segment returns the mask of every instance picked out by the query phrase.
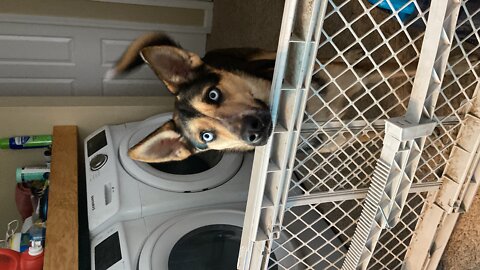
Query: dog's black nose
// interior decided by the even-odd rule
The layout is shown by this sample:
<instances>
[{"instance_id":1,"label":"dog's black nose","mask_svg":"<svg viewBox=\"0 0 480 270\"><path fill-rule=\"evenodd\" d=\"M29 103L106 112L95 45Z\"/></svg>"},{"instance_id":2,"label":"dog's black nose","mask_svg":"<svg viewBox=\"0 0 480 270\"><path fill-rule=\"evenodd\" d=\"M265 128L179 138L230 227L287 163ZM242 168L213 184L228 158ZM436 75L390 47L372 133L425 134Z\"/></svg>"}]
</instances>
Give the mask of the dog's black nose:
<instances>
[{"instance_id":1,"label":"dog's black nose","mask_svg":"<svg viewBox=\"0 0 480 270\"><path fill-rule=\"evenodd\" d=\"M260 114L258 115L249 115L244 117L243 121L242 136L244 141L251 145L257 146L262 145L266 143L271 132L271 118L269 114Z\"/></svg>"}]
</instances>

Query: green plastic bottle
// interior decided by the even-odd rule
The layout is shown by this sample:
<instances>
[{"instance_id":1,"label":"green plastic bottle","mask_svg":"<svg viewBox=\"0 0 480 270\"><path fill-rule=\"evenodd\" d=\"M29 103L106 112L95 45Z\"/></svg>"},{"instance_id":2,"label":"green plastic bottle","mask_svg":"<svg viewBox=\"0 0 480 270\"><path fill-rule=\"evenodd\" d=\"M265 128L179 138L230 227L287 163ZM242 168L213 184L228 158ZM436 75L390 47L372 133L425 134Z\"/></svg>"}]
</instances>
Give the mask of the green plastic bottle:
<instances>
[{"instance_id":1,"label":"green plastic bottle","mask_svg":"<svg viewBox=\"0 0 480 270\"><path fill-rule=\"evenodd\" d=\"M37 148L50 147L52 143L52 135L36 135L32 136L21 136L6 138L0 138L0 149L22 149Z\"/></svg>"}]
</instances>

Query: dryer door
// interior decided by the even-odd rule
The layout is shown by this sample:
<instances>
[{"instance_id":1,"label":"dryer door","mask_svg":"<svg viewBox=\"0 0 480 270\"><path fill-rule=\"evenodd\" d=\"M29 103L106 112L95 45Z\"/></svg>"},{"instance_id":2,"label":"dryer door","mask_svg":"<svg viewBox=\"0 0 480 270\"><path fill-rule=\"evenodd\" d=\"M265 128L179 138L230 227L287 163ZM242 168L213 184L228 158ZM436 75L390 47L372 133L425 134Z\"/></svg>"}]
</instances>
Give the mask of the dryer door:
<instances>
[{"instance_id":1,"label":"dryer door","mask_svg":"<svg viewBox=\"0 0 480 270\"><path fill-rule=\"evenodd\" d=\"M129 158L127 153L129 148L135 145L148 135L167 121L171 119L171 113L156 115L148 119L135 126L131 125L127 126L129 130L120 143L119 152L120 160L125 170L136 179L141 181L148 185L168 191L179 192L196 192L211 189L221 185L231 179L239 170L243 160L243 154L239 153L226 153L215 151L207 151L203 153L192 156L184 161L180 161L152 164L135 161Z\"/></svg>"},{"instance_id":2,"label":"dryer door","mask_svg":"<svg viewBox=\"0 0 480 270\"><path fill-rule=\"evenodd\" d=\"M207 210L177 217L161 225L152 233L145 243L140 255L139 262L139 270L152 270L157 269L180 270L189 270L193 269L202 270L215 270L236 269L240 244L243 222L244 212L233 210ZM279 250L270 256L275 256L275 261L279 258L295 252L296 248L289 243ZM278 265L270 265L268 269L273 270L278 270ZM304 269L292 265L292 269Z\"/></svg>"}]
</instances>

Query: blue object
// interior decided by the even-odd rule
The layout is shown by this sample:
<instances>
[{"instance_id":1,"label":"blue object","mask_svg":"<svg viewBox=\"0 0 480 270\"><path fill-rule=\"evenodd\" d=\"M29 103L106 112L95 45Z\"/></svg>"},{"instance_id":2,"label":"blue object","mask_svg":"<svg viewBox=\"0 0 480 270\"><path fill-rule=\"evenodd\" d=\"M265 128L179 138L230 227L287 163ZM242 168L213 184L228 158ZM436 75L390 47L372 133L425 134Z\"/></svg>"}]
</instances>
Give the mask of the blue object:
<instances>
[{"instance_id":1,"label":"blue object","mask_svg":"<svg viewBox=\"0 0 480 270\"><path fill-rule=\"evenodd\" d=\"M367 0L372 4L376 4L380 2L377 7L393 12L399 11L398 12L398 14L401 20L403 21L407 20L409 16L416 13L416 11L415 5L413 2L407 5L405 4L409 2L408 0L390 0L390 6L387 0ZM393 6L393 11L392 9Z\"/></svg>"},{"instance_id":2,"label":"blue object","mask_svg":"<svg viewBox=\"0 0 480 270\"><path fill-rule=\"evenodd\" d=\"M40 219L44 222L47 220L48 206L48 198L49 188L47 187L43 195L40 199L39 215Z\"/></svg>"}]
</instances>

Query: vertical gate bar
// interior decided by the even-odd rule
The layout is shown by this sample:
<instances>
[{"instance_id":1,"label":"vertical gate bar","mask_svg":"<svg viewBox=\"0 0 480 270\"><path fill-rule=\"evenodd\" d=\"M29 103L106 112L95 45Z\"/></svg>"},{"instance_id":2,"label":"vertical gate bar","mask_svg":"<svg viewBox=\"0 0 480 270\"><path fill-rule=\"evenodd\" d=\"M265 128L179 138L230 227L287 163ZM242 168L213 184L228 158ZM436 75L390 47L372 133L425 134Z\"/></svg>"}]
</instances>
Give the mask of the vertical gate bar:
<instances>
[{"instance_id":1,"label":"vertical gate bar","mask_svg":"<svg viewBox=\"0 0 480 270\"><path fill-rule=\"evenodd\" d=\"M264 246L261 246L256 242L258 233L261 207L266 179L266 171L269 165L269 160L264 157L268 157L269 148L271 148L271 139L265 146L256 148L252 169L250 185L246 208L245 218L243 226L241 241L239 252L239 257L237 263L237 269L242 270L249 270L252 261L252 255L260 253L263 257ZM286 0L284 7L284 11L282 24L281 28L274 72L274 78L281 77L284 72L288 49L288 39L287 34L290 35L296 4L296 0ZM277 120L277 108L279 101L278 93L281 86L281 81L274 79L272 82L272 91L270 95L272 115L272 119L274 126ZM259 261L256 257L253 261ZM258 266L256 269L260 269Z\"/></svg>"},{"instance_id":2,"label":"vertical gate bar","mask_svg":"<svg viewBox=\"0 0 480 270\"><path fill-rule=\"evenodd\" d=\"M443 26L447 9L448 1L443 0L441 1L431 1L430 14L428 18L427 27L424 38L423 44L434 45L430 47L426 48L422 45L419 61L416 72L416 79L415 79L405 118L412 123L418 123L423 115L424 111L423 111L426 101L428 93L427 89L433 84L439 82L435 82L435 76L431 73L435 72L434 67L435 61L438 60L437 55L441 38L444 28Z\"/></svg>"},{"instance_id":3,"label":"vertical gate bar","mask_svg":"<svg viewBox=\"0 0 480 270\"><path fill-rule=\"evenodd\" d=\"M405 117L389 119L386 122L386 128L383 148L373 175L373 179L365 200L364 207L342 269L366 269L375 249L382 229L394 226L398 221L414 176L427 135L431 134L436 123L431 121L443 78L460 5L459 0L444 0L440 1L432 1L415 80Z\"/></svg>"},{"instance_id":4,"label":"vertical gate bar","mask_svg":"<svg viewBox=\"0 0 480 270\"><path fill-rule=\"evenodd\" d=\"M478 187L478 177L473 182L472 178L476 172L480 178L480 169L479 165L480 155L480 115L480 80L474 93L475 97L466 118L465 124L460 129L455 146L449 158L450 162L446 165L444 173L442 177L443 183L440 189L436 194L433 204L423 213L423 217L419 223L408 250L405 256L405 263L403 269L417 269L419 264L423 262L423 269L436 269L443 253L449 238L453 230L460 213L465 212L468 208L471 201L471 194L476 194Z\"/></svg>"},{"instance_id":5,"label":"vertical gate bar","mask_svg":"<svg viewBox=\"0 0 480 270\"><path fill-rule=\"evenodd\" d=\"M268 265L269 253L273 239L278 238L283 217L290 180L292 172L291 168L295 157L297 141L300 133L298 126L302 119L311 76L316 56L316 51L320 38L320 31L328 0L311 0L299 2L295 1L286 1L278 50L272 86L272 92L270 96L272 117L275 128L272 137L266 146L257 148L255 152L243 231L237 265L237 269L248 270L266 269ZM303 5L304 9L308 5L307 12L298 12L298 7ZM287 111L286 119L279 119L279 115ZM287 99L286 104L282 103L282 98ZM295 36L295 31L300 31L299 35ZM290 83L287 88L286 83ZM292 85L295 90L291 89Z\"/></svg>"}]
</instances>

